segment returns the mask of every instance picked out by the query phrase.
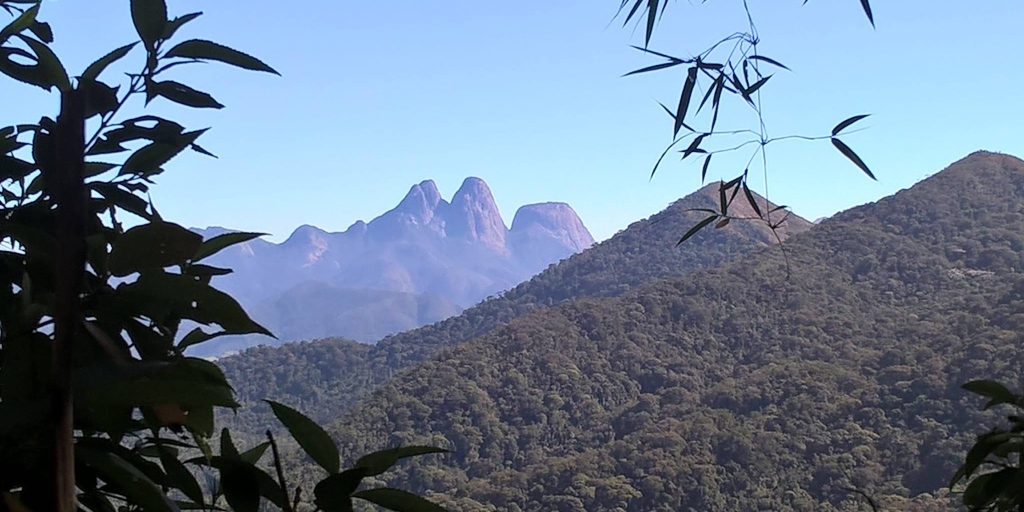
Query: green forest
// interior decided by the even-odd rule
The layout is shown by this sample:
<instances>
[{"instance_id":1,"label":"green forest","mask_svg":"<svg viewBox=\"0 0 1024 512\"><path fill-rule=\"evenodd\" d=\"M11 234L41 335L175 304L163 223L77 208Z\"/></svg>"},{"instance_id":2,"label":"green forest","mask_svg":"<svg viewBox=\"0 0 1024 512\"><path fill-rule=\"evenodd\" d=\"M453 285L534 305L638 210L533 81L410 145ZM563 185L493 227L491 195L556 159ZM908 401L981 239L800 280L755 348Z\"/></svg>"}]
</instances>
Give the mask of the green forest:
<instances>
[{"instance_id":1,"label":"green forest","mask_svg":"<svg viewBox=\"0 0 1024 512\"><path fill-rule=\"evenodd\" d=\"M164 117L163 106L221 110L214 95L180 82L184 66L213 63L270 77L279 71L252 55L180 30L204 13L177 13L163 0L130 0L122 11L137 38L102 55L77 74L50 48L56 37L37 0L0 0L9 18L0 29L0 71L11 84L50 92L56 108L33 119L0 122L0 512L220 512L393 510L399 512L611 512L771 510L1024 511L1024 381L1024 161L1009 155L978 150L908 189L813 224L750 190L748 168L729 182L713 182L606 240L451 318L367 344L335 338L255 348L216 361L195 357L195 347L222 336L274 335L215 283L233 270L208 264L211 255L264 235L232 231L206 238L162 216L149 194L155 182L183 152L214 157L199 141L206 132ZM667 61L629 74L689 65L677 109L662 106L673 120L673 145L690 138L680 157L701 156L705 175L715 152L700 145L714 135L723 91L749 105L761 127L752 131L756 157L769 143L758 92L768 79L759 66L786 67L757 51L759 40L747 2L741 2L751 27L686 60L638 47ZM868 115L858 113L812 141L826 141L870 180L876 176L840 136ZM622 0L619 15L646 24L646 44L666 7L655 0ZM708 104L709 131L691 129L698 80L711 79L697 110ZM722 64L707 60L727 41L736 49ZM869 0L860 0L857 13L875 23Z\"/></svg>"},{"instance_id":2,"label":"green forest","mask_svg":"<svg viewBox=\"0 0 1024 512\"><path fill-rule=\"evenodd\" d=\"M461 346L443 349L423 363L403 371L327 427L348 455L404 443L437 445L453 450L450 455L401 467L387 483L409 486L453 510L568 510L865 510L864 493L886 510L947 510L960 500L946 489L981 426L999 423L1000 413L980 413L978 399L960 386L978 375L1016 384L1024 361L1021 339L1024 280L1016 269L1024 268L1024 161L998 154L976 153L911 189L841 214L788 241L790 273L779 249L768 247L743 259L681 277L654 280L614 298L588 298L529 313ZM274 358L260 369L258 350L244 354L256 376L273 370ZM293 353L318 344L292 346Z\"/></svg>"},{"instance_id":3,"label":"green forest","mask_svg":"<svg viewBox=\"0 0 1024 512\"><path fill-rule=\"evenodd\" d=\"M651 218L636 222L610 239L547 269L539 275L499 296L483 302L448 320L389 337L372 346L347 340L333 339L288 344L280 348L258 347L218 361L236 389L243 408L237 413L223 413L223 421L242 433L258 434L267 423L270 412L260 400L270 398L295 405L318 421L328 421L402 370L435 356L441 349L466 342L522 315L578 298L616 296L653 279L683 275L722 264L773 242L773 236L765 226L752 223L737 223L718 230L701 232L684 245L676 246L677 232L699 222L700 216L691 209L714 207L719 189L715 183L676 202ZM808 230L810 223L794 214L785 223L785 233Z\"/></svg>"}]
</instances>

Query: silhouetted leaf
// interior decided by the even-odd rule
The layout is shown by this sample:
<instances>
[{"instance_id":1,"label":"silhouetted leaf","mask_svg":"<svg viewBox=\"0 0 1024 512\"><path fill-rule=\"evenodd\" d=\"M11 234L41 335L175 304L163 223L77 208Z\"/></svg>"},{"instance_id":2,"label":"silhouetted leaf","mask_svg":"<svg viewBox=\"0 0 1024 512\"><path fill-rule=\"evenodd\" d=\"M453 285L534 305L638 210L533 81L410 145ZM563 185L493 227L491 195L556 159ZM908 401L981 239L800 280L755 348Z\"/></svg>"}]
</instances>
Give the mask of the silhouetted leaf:
<instances>
[{"instance_id":1,"label":"silhouetted leaf","mask_svg":"<svg viewBox=\"0 0 1024 512\"><path fill-rule=\"evenodd\" d=\"M129 500L139 505L148 512L178 512L178 508L146 474L113 453L108 451L76 444L75 449L75 457L95 470L106 480L115 484Z\"/></svg>"},{"instance_id":2,"label":"silhouetted leaf","mask_svg":"<svg viewBox=\"0 0 1024 512\"><path fill-rule=\"evenodd\" d=\"M239 455L242 460L250 464L257 464L259 460L270 446L271 446L269 442L264 442L244 452Z\"/></svg>"},{"instance_id":3,"label":"silhouetted leaf","mask_svg":"<svg viewBox=\"0 0 1024 512\"><path fill-rule=\"evenodd\" d=\"M385 472L401 459L428 454L441 453L447 453L449 450L428 446L408 446L378 451L361 457L356 463L354 467L367 469L366 476L376 476Z\"/></svg>"},{"instance_id":4,"label":"silhouetted leaf","mask_svg":"<svg viewBox=\"0 0 1024 512\"><path fill-rule=\"evenodd\" d=\"M167 22L162 36L163 41L171 39L178 29L185 24L195 19L203 14L202 12L192 12L194 13L185 14Z\"/></svg>"},{"instance_id":5,"label":"silhouetted leaf","mask_svg":"<svg viewBox=\"0 0 1024 512\"><path fill-rule=\"evenodd\" d=\"M179 154L207 130L204 129L185 133L180 136L178 141L171 143L155 141L141 148L128 157L122 166L119 175L129 175L136 174L144 176L149 176L160 173L162 166Z\"/></svg>"},{"instance_id":6,"label":"silhouetted leaf","mask_svg":"<svg viewBox=\"0 0 1024 512\"><path fill-rule=\"evenodd\" d=\"M233 512L258 512L260 503L260 487L258 478L256 474L256 468L240 460L228 460L220 465L221 488L225 498Z\"/></svg>"},{"instance_id":7,"label":"silhouetted leaf","mask_svg":"<svg viewBox=\"0 0 1024 512\"><path fill-rule=\"evenodd\" d=\"M414 494L403 490L384 487L355 492L352 496L397 512L448 512L444 508Z\"/></svg>"},{"instance_id":8,"label":"silhouetted leaf","mask_svg":"<svg viewBox=\"0 0 1024 512\"><path fill-rule=\"evenodd\" d=\"M133 23L137 32L147 49L151 52L155 49L155 45L163 36L167 22L167 8L165 0L131 0L131 10Z\"/></svg>"},{"instance_id":9,"label":"silhouetted leaf","mask_svg":"<svg viewBox=\"0 0 1024 512\"><path fill-rule=\"evenodd\" d=\"M269 404L278 420L282 422L305 452L319 465L330 473L334 474L338 472L340 464L339 454L336 446L328 434L317 423L290 407L270 400L263 400Z\"/></svg>"},{"instance_id":10,"label":"silhouetted leaf","mask_svg":"<svg viewBox=\"0 0 1024 512\"><path fill-rule=\"evenodd\" d=\"M673 67L684 63L684 61L678 60L674 60L672 61L653 65L626 73L627 74L621 75L624 77L648 72Z\"/></svg>"},{"instance_id":11,"label":"silhouetted leaf","mask_svg":"<svg viewBox=\"0 0 1024 512\"><path fill-rule=\"evenodd\" d=\"M655 24L658 4L659 0L648 0L648 8L649 6L647 21L647 25L645 41L645 45L649 45L650 40L652 36Z\"/></svg>"},{"instance_id":12,"label":"silhouetted leaf","mask_svg":"<svg viewBox=\"0 0 1024 512\"><path fill-rule=\"evenodd\" d=\"M220 456L229 459L240 459L240 455L231 437L230 432L226 427L221 430L220 445Z\"/></svg>"},{"instance_id":13,"label":"silhouetted leaf","mask_svg":"<svg viewBox=\"0 0 1024 512\"><path fill-rule=\"evenodd\" d=\"M197 262L215 254L228 247L249 241L262 236L267 236L263 233L236 232L218 235L203 242L192 258L193 261Z\"/></svg>"},{"instance_id":14,"label":"silhouetted leaf","mask_svg":"<svg viewBox=\"0 0 1024 512\"><path fill-rule=\"evenodd\" d=\"M38 3L27 9L0 30L0 43L6 42L12 35L20 33L29 27L35 22L40 6Z\"/></svg>"},{"instance_id":15,"label":"silhouetted leaf","mask_svg":"<svg viewBox=\"0 0 1024 512\"><path fill-rule=\"evenodd\" d=\"M45 22L34 21L28 28L38 39L47 44L53 43L54 40L51 26Z\"/></svg>"},{"instance_id":16,"label":"silhouetted leaf","mask_svg":"<svg viewBox=\"0 0 1024 512\"><path fill-rule=\"evenodd\" d=\"M173 487L181 490L186 497L195 502L201 503L204 499L202 490L194 476L182 463L176 456L164 450L160 450L160 459L167 476L168 483Z\"/></svg>"},{"instance_id":17,"label":"silhouetted leaf","mask_svg":"<svg viewBox=\"0 0 1024 512\"><path fill-rule=\"evenodd\" d=\"M765 56L759 55L753 55L747 58L749 59L763 61L781 68L792 71L788 67L775 60Z\"/></svg>"},{"instance_id":18,"label":"silhouetted leaf","mask_svg":"<svg viewBox=\"0 0 1024 512\"><path fill-rule=\"evenodd\" d=\"M689 104L695 85L697 77L697 67L691 67L688 71L688 75L686 80L680 97L680 101L675 116L675 121L673 135L676 135L683 124Z\"/></svg>"},{"instance_id":19,"label":"silhouetted leaf","mask_svg":"<svg viewBox=\"0 0 1024 512\"><path fill-rule=\"evenodd\" d=\"M158 96L180 104L196 108L209 108L220 109L224 107L209 94L201 91L196 90L186 85L170 80L158 82L150 82L146 87L147 101Z\"/></svg>"},{"instance_id":20,"label":"silhouetted leaf","mask_svg":"<svg viewBox=\"0 0 1024 512\"><path fill-rule=\"evenodd\" d=\"M709 166L711 160L712 154L708 154L705 159L704 163L702 167L701 176L701 183L704 183Z\"/></svg>"},{"instance_id":21,"label":"silhouetted leaf","mask_svg":"<svg viewBox=\"0 0 1024 512\"><path fill-rule=\"evenodd\" d=\"M759 206L752 193L748 187L746 182L744 180L742 187L748 203L755 212L758 217L763 217Z\"/></svg>"},{"instance_id":22,"label":"silhouetted leaf","mask_svg":"<svg viewBox=\"0 0 1024 512\"><path fill-rule=\"evenodd\" d=\"M873 180L877 179L856 153L844 143L838 139L832 138L831 140L833 144L839 151L856 165Z\"/></svg>"},{"instance_id":23,"label":"silhouetted leaf","mask_svg":"<svg viewBox=\"0 0 1024 512\"><path fill-rule=\"evenodd\" d=\"M860 0L863 9L866 15L873 27L875 26L875 21L874 23L873 15L869 0Z\"/></svg>"},{"instance_id":24,"label":"silhouetted leaf","mask_svg":"<svg viewBox=\"0 0 1024 512\"><path fill-rule=\"evenodd\" d=\"M857 115L849 118L841 122L834 127L831 133L833 137L837 136L841 131L853 124L869 116L871 114L865 114L861 115Z\"/></svg>"},{"instance_id":25,"label":"silhouetted leaf","mask_svg":"<svg viewBox=\"0 0 1024 512\"><path fill-rule=\"evenodd\" d=\"M110 52L88 66L81 76L82 78L96 80L101 73L111 64L127 55L135 46L137 42L132 43L118 48Z\"/></svg>"},{"instance_id":26,"label":"silhouetted leaf","mask_svg":"<svg viewBox=\"0 0 1024 512\"><path fill-rule=\"evenodd\" d=\"M684 234L682 238L676 244L679 245L683 243L697 233L701 229L702 229L711 223L718 218L717 214L708 217L697 224Z\"/></svg>"},{"instance_id":27,"label":"silhouetted leaf","mask_svg":"<svg viewBox=\"0 0 1024 512\"><path fill-rule=\"evenodd\" d=\"M170 49L163 57L167 58L176 57L205 60L214 60L245 69L272 73L279 75L277 71L253 56L244 53L208 40L192 39L181 43Z\"/></svg>"},{"instance_id":28,"label":"silhouetted leaf","mask_svg":"<svg viewBox=\"0 0 1024 512\"><path fill-rule=\"evenodd\" d=\"M351 496L358 487L365 475L365 469L355 468L331 475L318 483L314 489L315 502L317 506L326 512L352 512Z\"/></svg>"},{"instance_id":29,"label":"silhouetted leaf","mask_svg":"<svg viewBox=\"0 0 1024 512\"><path fill-rule=\"evenodd\" d=\"M987 409L995 405L1006 403L1016 403L1019 398L1001 383L989 380L974 380L962 385L963 389L990 399L984 408Z\"/></svg>"},{"instance_id":30,"label":"silhouetted leaf","mask_svg":"<svg viewBox=\"0 0 1024 512\"><path fill-rule=\"evenodd\" d=\"M177 224L165 222L152 222L131 228L115 241L111 250L108 264L110 272L115 276L123 277L142 270L153 268L163 268L174 265L182 265L189 261L201 246L202 242L201 236Z\"/></svg>"},{"instance_id":31,"label":"silhouetted leaf","mask_svg":"<svg viewBox=\"0 0 1024 512\"><path fill-rule=\"evenodd\" d=\"M113 88L106 84L92 79L80 78L78 82L78 88L83 91L86 101L85 117L88 119L96 115L105 115L115 110L118 105L117 89Z\"/></svg>"}]
</instances>

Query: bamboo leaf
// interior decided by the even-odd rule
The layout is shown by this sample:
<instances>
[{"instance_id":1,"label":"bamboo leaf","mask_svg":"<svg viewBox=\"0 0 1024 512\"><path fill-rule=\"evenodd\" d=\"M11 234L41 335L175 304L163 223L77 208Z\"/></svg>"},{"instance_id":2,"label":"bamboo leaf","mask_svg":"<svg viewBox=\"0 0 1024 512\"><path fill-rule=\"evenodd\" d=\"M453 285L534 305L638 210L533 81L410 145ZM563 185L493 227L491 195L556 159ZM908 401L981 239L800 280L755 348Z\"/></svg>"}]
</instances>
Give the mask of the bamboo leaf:
<instances>
[{"instance_id":1,"label":"bamboo leaf","mask_svg":"<svg viewBox=\"0 0 1024 512\"><path fill-rule=\"evenodd\" d=\"M832 138L831 140L833 144L839 151L856 165L872 179L877 181L875 177L868 167L858 155L848 146L837 138Z\"/></svg>"}]
</instances>

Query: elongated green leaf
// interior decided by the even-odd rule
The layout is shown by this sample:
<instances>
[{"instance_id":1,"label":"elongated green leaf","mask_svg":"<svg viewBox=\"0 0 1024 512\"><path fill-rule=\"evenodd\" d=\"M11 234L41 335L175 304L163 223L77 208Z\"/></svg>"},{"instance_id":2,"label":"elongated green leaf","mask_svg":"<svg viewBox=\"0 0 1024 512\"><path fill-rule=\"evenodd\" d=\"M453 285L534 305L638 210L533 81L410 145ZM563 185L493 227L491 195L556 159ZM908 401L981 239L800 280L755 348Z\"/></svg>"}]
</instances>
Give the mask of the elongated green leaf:
<instances>
[{"instance_id":1,"label":"elongated green leaf","mask_svg":"<svg viewBox=\"0 0 1024 512\"><path fill-rule=\"evenodd\" d=\"M175 143L159 142L155 141L141 148L128 157L122 166L119 175L128 175L137 174L143 176L151 176L157 174L162 170L162 166L178 155L207 130L203 129L182 134Z\"/></svg>"},{"instance_id":2,"label":"elongated green leaf","mask_svg":"<svg viewBox=\"0 0 1024 512\"><path fill-rule=\"evenodd\" d=\"M259 481L256 475L256 468L240 460L230 460L220 466L221 486L225 498L233 512L259 512L260 490Z\"/></svg>"},{"instance_id":3,"label":"elongated green leaf","mask_svg":"<svg viewBox=\"0 0 1024 512\"><path fill-rule=\"evenodd\" d=\"M118 382L82 389L75 400L80 399L83 404L104 405L149 406L167 404L180 404L190 406L206 406L210 405L233 408L238 406L231 389L226 386L220 386L185 378L173 379L162 378L158 379L140 379L132 381Z\"/></svg>"},{"instance_id":4,"label":"elongated green leaf","mask_svg":"<svg viewBox=\"0 0 1024 512\"><path fill-rule=\"evenodd\" d=\"M147 476L137 468L111 452L76 444L75 449L76 458L97 471L103 479L117 485L130 501L141 506L148 512L178 512L179 510L175 503L165 496L159 487Z\"/></svg>"},{"instance_id":5,"label":"elongated green leaf","mask_svg":"<svg viewBox=\"0 0 1024 512\"><path fill-rule=\"evenodd\" d=\"M194 59L218 61L244 69L267 72L279 75L277 71L258 59L242 52L208 40L192 39L183 42L170 49L164 56L168 58L175 57Z\"/></svg>"},{"instance_id":6,"label":"elongated green leaf","mask_svg":"<svg viewBox=\"0 0 1024 512\"><path fill-rule=\"evenodd\" d=\"M167 22L167 8L165 0L131 0L131 10L133 22L137 33L147 49L152 52L164 33Z\"/></svg>"},{"instance_id":7,"label":"elongated green leaf","mask_svg":"<svg viewBox=\"0 0 1024 512\"><path fill-rule=\"evenodd\" d=\"M53 43L54 40L51 26L45 22L34 21L28 28L38 39L47 44Z\"/></svg>"},{"instance_id":8,"label":"elongated green leaf","mask_svg":"<svg viewBox=\"0 0 1024 512\"><path fill-rule=\"evenodd\" d=\"M717 214L708 217L697 224L684 234L682 238L676 244L679 245L683 243L697 233L701 229L702 229L718 218Z\"/></svg>"},{"instance_id":9,"label":"elongated green leaf","mask_svg":"<svg viewBox=\"0 0 1024 512\"><path fill-rule=\"evenodd\" d=\"M41 4L36 4L27 9L3 28L0 31L0 43L6 42L12 35L17 34L30 27L35 21Z\"/></svg>"},{"instance_id":10,"label":"elongated green leaf","mask_svg":"<svg viewBox=\"0 0 1024 512\"><path fill-rule=\"evenodd\" d=\"M987 409L995 405L1003 403L1017 403L1018 397L1003 385L997 382L989 380L974 380L962 385L963 389L990 399L984 408Z\"/></svg>"},{"instance_id":11,"label":"elongated green leaf","mask_svg":"<svg viewBox=\"0 0 1024 512\"><path fill-rule=\"evenodd\" d=\"M356 492L352 496L375 504L397 512L448 512L443 508L436 504L407 491L385 487L372 489Z\"/></svg>"},{"instance_id":12,"label":"elongated green leaf","mask_svg":"<svg viewBox=\"0 0 1024 512\"><path fill-rule=\"evenodd\" d=\"M649 66L629 72L621 76L625 77L634 75L668 68L676 66L684 63L684 61L676 59L672 61L664 63L657 64Z\"/></svg>"},{"instance_id":13,"label":"elongated green leaf","mask_svg":"<svg viewBox=\"0 0 1024 512\"><path fill-rule=\"evenodd\" d=\"M712 156L712 154L708 154L705 159L704 163L702 167L701 176L701 183L704 183Z\"/></svg>"},{"instance_id":14,"label":"elongated green leaf","mask_svg":"<svg viewBox=\"0 0 1024 512\"><path fill-rule=\"evenodd\" d=\"M88 66L82 74L82 78L96 80L99 76L109 65L126 56L138 43L134 42L118 48L105 55Z\"/></svg>"},{"instance_id":15,"label":"elongated green leaf","mask_svg":"<svg viewBox=\"0 0 1024 512\"><path fill-rule=\"evenodd\" d=\"M167 40L171 39L177 31L180 28L185 24L195 19L203 14L202 12L194 12L177 17L166 24L162 39Z\"/></svg>"},{"instance_id":16,"label":"elongated green leaf","mask_svg":"<svg viewBox=\"0 0 1024 512\"><path fill-rule=\"evenodd\" d=\"M365 476L365 469L355 468L331 475L318 483L314 489L315 502L318 507L326 512L349 512L353 511L351 497Z\"/></svg>"},{"instance_id":17,"label":"elongated green leaf","mask_svg":"<svg viewBox=\"0 0 1024 512\"><path fill-rule=\"evenodd\" d=\"M674 125L673 136L677 135L679 130L683 125L691 98L697 79L697 67L691 67L688 71L688 75L681 94L679 104L675 116L675 121Z\"/></svg>"},{"instance_id":18,"label":"elongated green leaf","mask_svg":"<svg viewBox=\"0 0 1024 512\"><path fill-rule=\"evenodd\" d=\"M649 45L649 43L653 33L656 19L659 0L648 0L648 8L647 25L645 39L645 45ZM667 4L668 0L665 0Z\"/></svg>"},{"instance_id":19,"label":"elongated green leaf","mask_svg":"<svg viewBox=\"0 0 1024 512\"><path fill-rule=\"evenodd\" d=\"M428 454L441 453L447 453L449 450L428 446L408 446L378 451L361 457L354 466L358 468L363 468L367 470L366 476L376 476L385 472L401 459Z\"/></svg>"},{"instance_id":20,"label":"elongated green leaf","mask_svg":"<svg viewBox=\"0 0 1024 512\"><path fill-rule=\"evenodd\" d=\"M170 80L159 82L152 82L148 84L146 88L147 100L151 99L158 96L183 105L195 108L209 108L220 109L225 107L207 93L192 88L186 85Z\"/></svg>"},{"instance_id":21,"label":"elongated green leaf","mask_svg":"<svg viewBox=\"0 0 1024 512\"><path fill-rule=\"evenodd\" d=\"M841 131L855 123L865 118L870 116L870 114L864 114L860 115L853 116L837 124L833 129L831 133L833 137L837 136Z\"/></svg>"},{"instance_id":22,"label":"elongated green leaf","mask_svg":"<svg viewBox=\"0 0 1024 512\"><path fill-rule=\"evenodd\" d=\"M84 92L86 100L86 106L85 117L88 119L96 115L105 115L115 110L118 105L118 99L117 95L118 89L101 82L91 79L81 78L78 83L78 88Z\"/></svg>"},{"instance_id":23,"label":"elongated green leaf","mask_svg":"<svg viewBox=\"0 0 1024 512\"><path fill-rule=\"evenodd\" d=\"M231 437L230 432L227 428L223 428L221 432L220 443L220 456L228 459L239 459L240 455Z\"/></svg>"},{"instance_id":24,"label":"elongated green leaf","mask_svg":"<svg viewBox=\"0 0 1024 512\"><path fill-rule=\"evenodd\" d=\"M745 180L742 185L743 190L748 203L754 211L758 217L763 217L761 210L759 206L752 193L748 187Z\"/></svg>"},{"instance_id":25,"label":"elongated green leaf","mask_svg":"<svg viewBox=\"0 0 1024 512\"><path fill-rule=\"evenodd\" d=\"M242 243L266 235L265 233L234 232L219 235L211 238L203 242L192 258L195 263L204 259L215 254L228 247Z\"/></svg>"},{"instance_id":26,"label":"elongated green leaf","mask_svg":"<svg viewBox=\"0 0 1024 512\"><path fill-rule=\"evenodd\" d=\"M873 15L869 0L859 0L866 15L873 27L875 26Z\"/></svg>"},{"instance_id":27,"label":"elongated green leaf","mask_svg":"<svg viewBox=\"0 0 1024 512\"><path fill-rule=\"evenodd\" d=\"M257 464L260 459L271 445L269 442L264 442L244 452L239 455L242 460L253 465Z\"/></svg>"},{"instance_id":28,"label":"elongated green leaf","mask_svg":"<svg viewBox=\"0 0 1024 512\"><path fill-rule=\"evenodd\" d=\"M191 500L196 503L203 503L204 499L202 490L194 476L177 457L163 449L160 452L160 459L163 467L167 475L168 482L171 486L180 490Z\"/></svg>"},{"instance_id":29,"label":"elongated green leaf","mask_svg":"<svg viewBox=\"0 0 1024 512\"><path fill-rule=\"evenodd\" d=\"M762 61L787 70L792 71L788 67L777 61L768 57L760 55L752 55L747 59Z\"/></svg>"},{"instance_id":30,"label":"elongated green leaf","mask_svg":"<svg viewBox=\"0 0 1024 512\"><path fill-rule=\"evenodd\" d=\"M868 167L856 153L844 143L838 139L832 138L831 140L833 145L845 156L849 159L856 165L866 174L872 179L877 180Z\"/></svg>"},{"instance_id":31,"label":"elongated green leaf","mask_svg":"<svg viewBox=\"0 0 1024 512\"><path fill-rule=\"evenodd\" d=\"M282 422L305 452L319 465L331 474L338 473L340 465L340 457L336 446L331 438L317 423L290 407L270 400L265 400L271 407L278 420Z\"/></svg>"},{"instance_id":32,"label":"elongated green leaf","mask_svg":"<svg viewBox=\"0 0 1024 512\"><path fill-rule=\"evenodd\" d=\"M160 221L156 221L131 228L118 238L113 245L108 262L108 267L113 276L124 277L139 271L154 268L163 268L175 265L183 265L189 261L202 244L202 236L176 224Z\"/></svg>"}]
</instances>

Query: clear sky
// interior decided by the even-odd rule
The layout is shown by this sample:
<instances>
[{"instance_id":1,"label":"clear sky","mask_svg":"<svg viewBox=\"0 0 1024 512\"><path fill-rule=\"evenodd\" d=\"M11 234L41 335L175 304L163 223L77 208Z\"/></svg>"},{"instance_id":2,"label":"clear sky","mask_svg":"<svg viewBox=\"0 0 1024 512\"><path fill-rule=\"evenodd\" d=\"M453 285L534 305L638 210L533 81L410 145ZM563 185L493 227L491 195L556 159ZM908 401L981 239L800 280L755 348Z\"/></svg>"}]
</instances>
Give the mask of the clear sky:
<instances>
[{"instance_id":1,"label":"clear sky","mask_svg":"<svg viewBox=\"0 0 1024 512\"><path fill-rule=\"evenodd\" d=\"M217 225L268 232L280 241L301 223L341 231L359 219L367 220L393 207L413 184L430 177L449 198L467 175L487 180L509 225L517 207L534 201L570 202L597 239L604 239L700 186L699 165L670 161L649 181L650 168L671 137L670 120L655 102L677 103L685 69L622 79L623 73L656 62L627 46L642 43L642 33L610 22L620 2L585 0L486 2L463 0L363 2L313 0L305 2L171 0L172 15L201 10L207 14L180 31L179 36L209 38L256 55L281 72L281 78L214 65L185 67L175 78L213 94L227 109L196 112L156 100L150 109L193 128L214 127L200 141L220 159L189 155L175 159L152 193L163 216L189 226ZM1024 55L1019 37L1024 5L1020 0L874 0L877 29L872 30L855 0L764 0L752 2L762 41L761 52L787 64L795 72L778 74L762 91L770 134L826 134L835 123L853 114L872 113L863 131L847 138L880 178L872 183L826 142L769 145L770 197L812 220L902 189L973 151L985 149L1024 156L1024 105L1019 92L1024 81ZM54 25L57 52L72 73L134 36L126 0L45 0L42 17ZM672 2L652 42L652 49L685 56L746 25L737 0ZM42 112L56 113L56 99L7 80L0 82L4 125L32 121ZM723 157L708 178L733 177L744 164Z\"/></svg>"}]
</instances>

